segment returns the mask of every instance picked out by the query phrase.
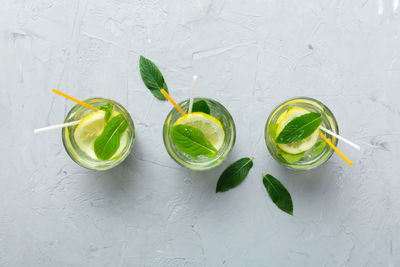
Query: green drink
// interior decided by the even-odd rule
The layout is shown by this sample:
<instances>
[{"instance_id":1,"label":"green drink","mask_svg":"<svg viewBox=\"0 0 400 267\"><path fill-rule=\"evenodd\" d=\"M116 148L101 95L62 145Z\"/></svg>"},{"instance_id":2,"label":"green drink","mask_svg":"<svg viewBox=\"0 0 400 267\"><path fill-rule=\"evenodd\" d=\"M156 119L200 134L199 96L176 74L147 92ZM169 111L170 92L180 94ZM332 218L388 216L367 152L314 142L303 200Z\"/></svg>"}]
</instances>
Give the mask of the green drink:
<instances>
[{"instance_id":1,"label":"green drink","mask_svg":"<svg viewBox=\"0 0 400 267\"><path fill-rule=\"evenodd\" d=\"M219 103L213 100L205 98L194 98L193 112L189 113L184 116L175 108L170 111L165 121L163 129L163 137L165 146L171 158L181 165L189 169L196 170L206 170L220 165L230 152L235 142L235 124L229 112ZM184 111L188 111L189 99L178 104Z\"/></svg>"},{"instance_id":2,"label":"green drink","mask_svg":"<svg viewBox=\"0 0 400 267\"><path fill-rule=\"evenodd\" d=\"M114 167L123 161L129 154L135 138L135 134L134 125L130 116L126 109L116 102L108 99L98 98L93 98L83 101L98 109L100 111L94 111L78 104L70 110L65 119L65 123L80 120L79 124L63 128L62 135L63 144L70 157L78 164L86 168L98 170L105 170Z\"/></svg>"},{"instance_id":3,"label":"green drink","mask_svg":"<svg viewBox=\"0 0 400 267\"><path fill-rule=\"evenodd\" d=\"M328 160L334 152L324 141L320 136L318 128L314 129L304 138L295 142L289 143L282 143L277 140L281 133L290 122L298 118L314 114L320 115L319 117L321 126L335 133L339 134L338 126L335 118L331 111L323 104L315 99L303 97L289 100L277 106L269 116L265 128L265 141L268 149L273 158L286 167L293 169L309 170L322 164ZM325 135L336 147L337 143L337 139L329 135Z\"/></svg>"}]
</instances>

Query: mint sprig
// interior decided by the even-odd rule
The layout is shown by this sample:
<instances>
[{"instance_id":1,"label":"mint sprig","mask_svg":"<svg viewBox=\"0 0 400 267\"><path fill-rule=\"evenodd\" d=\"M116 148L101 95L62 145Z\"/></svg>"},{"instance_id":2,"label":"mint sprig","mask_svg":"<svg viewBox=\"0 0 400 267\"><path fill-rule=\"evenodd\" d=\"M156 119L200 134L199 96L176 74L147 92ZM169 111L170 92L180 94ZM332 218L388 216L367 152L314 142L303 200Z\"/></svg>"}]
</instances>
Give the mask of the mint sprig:
<instances>
[{"instance_id":1,"label":"mint sprig","mask_svg":"<svg viewBox=\"0 0 400 267\"><path fill-rule=\"evenodd\" d=\"M202 131L194 127L189 126L187 125L179 124L172 127L171 132L171 138L175 145L183 152L191 156L195 157L201 155L212 158L216 156L218 151L205 137Z\"/></svg>"},{"instance_id":2,"label":"mint sprig","mask_svg":"<svg viewBox=\"0 0 400 267\"><path fill-rule=\"evenodd\" d=\"M204 100L196 100L198 101L194 101L192 108L192 112L202 112L206 114L210 114L210 108L206 101Z\"/></svg>"},{"instance_id":3,"label":"mint sprig","mask_svg":"<svg viewBox=\"0 0 400 267\"><path fill-rule=\"evenodd\" d=\"M296 142L301 140L311 135L314 131L318 129L322 121L322 117L320 113L312 112L313 113L308 113L301 116L295 118L289 122L279 134L276 139L276 143L286 144Z\"/></svg>"},{"instance_id":4,"label":"mint sprig","mask_svg":"<svg viewBox=\"0 0 400 267\"><path fill-rule=\"evenodd\" d=\"M111 119L104 128L102 133L97 137L94 143L94 151L98 159L103 160L108 160L116 153L120 146L120 139L121 135L127 128L128 124L123 115L119 114Z\"/></svg>"},{"instance_id":5,"label":"mint sprig","mask_svg":"<svg viewBox=\"0 0 400 267\"><path fill-rule=\"evenodd\" d=\"M162 74L156 65L150 60L142 56L140 56L139 65L140 74L143 81L145 85L150 91L154 96L160 100L166 100L166 99L160 90L163 89L168 93L168 88L166 83Z\"/></svg>"},{"instance_id":6,"label":"mint sprig","mask_svg":"<svg viewBox=\"0 0 400 267\"><path fill-rule=\"evenodd\" d=\"M114 106L111 104L107 104L100 106L99 109L105 111L105 113L104 118L106 122L108 122L112 114L112 113Z\"/></svg>"}]
</instances>

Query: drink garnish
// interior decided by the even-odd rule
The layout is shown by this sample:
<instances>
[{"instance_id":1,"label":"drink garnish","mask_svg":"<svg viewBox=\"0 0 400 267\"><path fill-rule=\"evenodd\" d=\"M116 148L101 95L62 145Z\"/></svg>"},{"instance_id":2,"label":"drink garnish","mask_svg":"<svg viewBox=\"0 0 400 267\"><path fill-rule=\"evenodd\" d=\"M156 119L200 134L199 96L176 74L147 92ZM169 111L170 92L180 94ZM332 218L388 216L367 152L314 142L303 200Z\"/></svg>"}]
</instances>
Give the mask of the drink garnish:
<instances>
[{"instance_id":1,"label":"drink garnish","mask_svg":"<svg viewBox=\"0 0 400 267\"><path fill-rule=\"evenodd\" d=\"M276 139L276 143L284 144L293 143L301 140L306 138L314 133L318 128L322 122L322 118L320 113L312 112L297 117L293 119L285 126Z\"/></svg>"},{"instance_id":2,"label":"drink garnish","mask_svg":"<svg viewBox=\"0 0 400 267\"><path fill-rule=\"evenodd\" d=\"M94 143L94 150L96 157L102 160L108 160L113 156L120 146L120 139L122 134L127 128L128 124L123 115L119 114L114 117L107 123L102 132L96 139Z\"/></svg>"},{"instance_id":3,"label":"drink garnish","mask_svg":"<svg viewBox=\"0 0 400 267\"><path fill-rule=\"evenodd\" d=\"M326 142L322 140L320 141L315 145L313 150L312 155L313 158L321 154L325 148L326 146Z\"/></svg>"},{"instance_id":4,"label":"drink garnish","mask_svg":"<svg viewBox=\"0 0 400 267\"><path fill-rule=\"evenodd\" d=\"M276 133L279 125L277 124L279 123L272 123L268 125L268 130L271 136L274 141L276 140Z\"/></svg>"},{"instance_id":5,"label":"drink garnish","mask_svg":"<svg viewBox=\"0 0 400 267\"><path fill-rule=\"evenodd\" d=\"M172 127L171 132L171 138L176 146L183 152L191 156L195 157L201 155L212 158L216 156L218 151L205 137L202 131L194 127L187 125L181 124L177 124Z\"/></svg>"},{"instance_id":6,"label":"drink garnish","mask_svg":"<svg viewBox=\"0 0 400 267\"><path fill-rule=\"evenodd\" d=\"M198 100L193 103L192 111L187 113L196 112L202 112L206 114L210 114L210 109L206 101L204 100Z\"/></svg>"},{"instance_id":7,"label":"drink garnish","mask_svg":"<svg viewBox=\"0 0 400 267\"><path fill-rule=\"evenodd\" d=\"M218 150L223 146L225 138L225 132L221 123L218 119L210 115L206 114L202 112L193 112L179 118L174 124L175 125L181 124L190 126L194 127L199 130L203 133L205 138Z\"/></svg>"},{"instance_id":8,"label":"drink garnish","mask_svg":"<svg viewBox=\"0 0 400 267\"><path fill-rule=\"evenodd\" d=\"M160 100L166 100L165 96L159 91L163 89L167 92L168 92L168 88L166 83L162 74L156 65L150 60L142 56L140 56L139 65L140 74L143 81L145 85L150 91L154 96Z\"/></svg>"},{"instance_id":9,"label":"drink garnish","mask_svg":"<svg viewBox=\"0 0 400 267\"><path fill-rule=\"evenodd\" d=\"M253 159L255 158L250 158L246 157L236 161L230 165L224 170L219 179L217 183L216 190L217 194L219 192L224 192L237 186L245 179L253 165Z\"/></svg>"},{"instance_id":10,"label":"drink garnish","mask_svg":"<svg viewBox=\"0 0 400 267\"><path fill-rule=\"evenodd\" d=\"M107 104L103 105L99 107L101 111L102 110L105 111L104 119L107 123L108 122L111 116L114 106L111 104Z\"/></svg>"},{"instance_id":11,"label":"drink garnish","mask_svg":"<svg viewBox=\"0 0 400 267\"><path fill-rule=\"evenodd\" d=\"M289 163L294 163L300 160L303 156L305 152L302 152L298 154L292 154L282 151L280 151L279 154Z\"/></svg>"}]
</instances>

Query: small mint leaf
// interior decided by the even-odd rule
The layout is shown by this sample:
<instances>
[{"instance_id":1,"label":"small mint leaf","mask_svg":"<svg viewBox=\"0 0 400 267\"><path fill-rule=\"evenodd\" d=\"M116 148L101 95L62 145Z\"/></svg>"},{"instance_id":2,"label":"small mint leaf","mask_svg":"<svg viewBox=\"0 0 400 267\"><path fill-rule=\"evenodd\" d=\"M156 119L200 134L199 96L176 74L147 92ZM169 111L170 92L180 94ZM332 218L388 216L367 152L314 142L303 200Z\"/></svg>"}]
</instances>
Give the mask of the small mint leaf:
<instances>
[{"instance_id":1,"label":"small mint leaf","mask_svg":"<svg viewBox=\"0 0 400 267\"><path fill-rule=\"evenodd\" d=\"M277 129L278 128L278 124L276 123L272 123L268 125L268 130L270 135L275 142Z\"/></svg>"},{"instance_id":2,"label":"small mint leaf","mask_svg":"<svg viewBox=\"0 0 400 267\"><path fill-rule=\"evenodd\" d=\"M304 153L304 152L297 154L293 154L287 153L283 151L280 152L280 153L283 158L289 163L294 163L298 161L303 157Z\"/></svg>"},{"instance_id":3,"label":"small mint leaf","mask_svg":"<svg viewBox=\"0 0 400 267\"><path fill-rule=\"evenodd\" d=\"M192 112L202 112L206 114L210 114L210 110L209 106L205 100L196 100L198 101L194 101L192 108Z\"/></svg>"},{"instance_id":4,"label":"small mint leaf","mask_svg":"<svg viewBox=\"0 0 400 267\"><path fill-rule=\"evenodd\" d=\"M312 156L313 158L316 157L322 153L325 148L326 144L326 142L322 140L320 141L314 146L314 151L313 149Z\"/></svg>"},{"instance_id":5,"label":"small mint leaf","mask_svg":"<svg viewBox=\"0 0 400 267\"><path fill-rule=\"evenodd\" d=\"M105 111L105 113L104 118L107 123L110 118L112 114L113 108L114 108L112 104L107 104L100 106L99 109Z\"/></svg>"}]
</instances>

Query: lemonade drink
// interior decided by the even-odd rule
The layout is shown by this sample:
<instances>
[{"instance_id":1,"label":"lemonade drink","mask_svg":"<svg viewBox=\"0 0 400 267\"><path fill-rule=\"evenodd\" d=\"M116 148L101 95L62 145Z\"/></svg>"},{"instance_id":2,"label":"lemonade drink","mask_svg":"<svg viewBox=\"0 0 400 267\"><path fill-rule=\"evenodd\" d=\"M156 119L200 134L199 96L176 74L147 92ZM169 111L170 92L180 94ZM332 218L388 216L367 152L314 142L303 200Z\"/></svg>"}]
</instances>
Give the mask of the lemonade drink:
<instances>
[{"instance_id":1,"label":"lemonade drink","mask_svg":"<svg viewBox=\"0 0 400 267\"><path fill-rule=\"evenodd\" d=\"M281 104L273 110L268 119L265 128L265 139L267 147L273 158L286 167L293 169L301 169L306 170L314 168L327 161L332 155L334 151L323 141L319 134L318 128L309 136L299 141L291 143L284 144L276 142L276 138L289 122L296 118L309 113L320 113L322 120L321 125L329 130L338 134L339 132L338 126L335 118L331 111L323 104L317 100L303 97L289 100ZM337 140L329 135L325 134L330 141L336 146Z\"/></svg>"},{"instance_id":2,"label":"lemonade drink","mask_svg":"<svg viewBox=\"0 0 400 267\"><path fill-rule=\"evenodd\" d=\"M164 143L168 153L177 163L187 168L194 170L203 170L215 167L222 163L231 150L235 142L235 125L231 116L224 106L214 100L203 98L194 98L194 111L183 116L174 107L168 115L164 123L163 134ZM189 100L179 103L179 105L186 113L188 110Z\"/></svg>"},{"instance_id":3,"label":"lemonade drink","mask_svg":"<svg viewBox=\"0 0 400 267\"><path fill-rule=\"evenodd\" d=\"M63 144L70 157L78 164L89 169L104 170L114 167L123 161L129 154L134 141L135 135L134 125L128 112L121 105L114 101L108 99L98 98L93 98L83 101L94 107L99 108L107 107L111 108L108 113L104 110L94 111L78 104L71 109L65 119L66 122L81 120L78 125L63 128L62 135Z\"/></svg>"}]
</instances>

